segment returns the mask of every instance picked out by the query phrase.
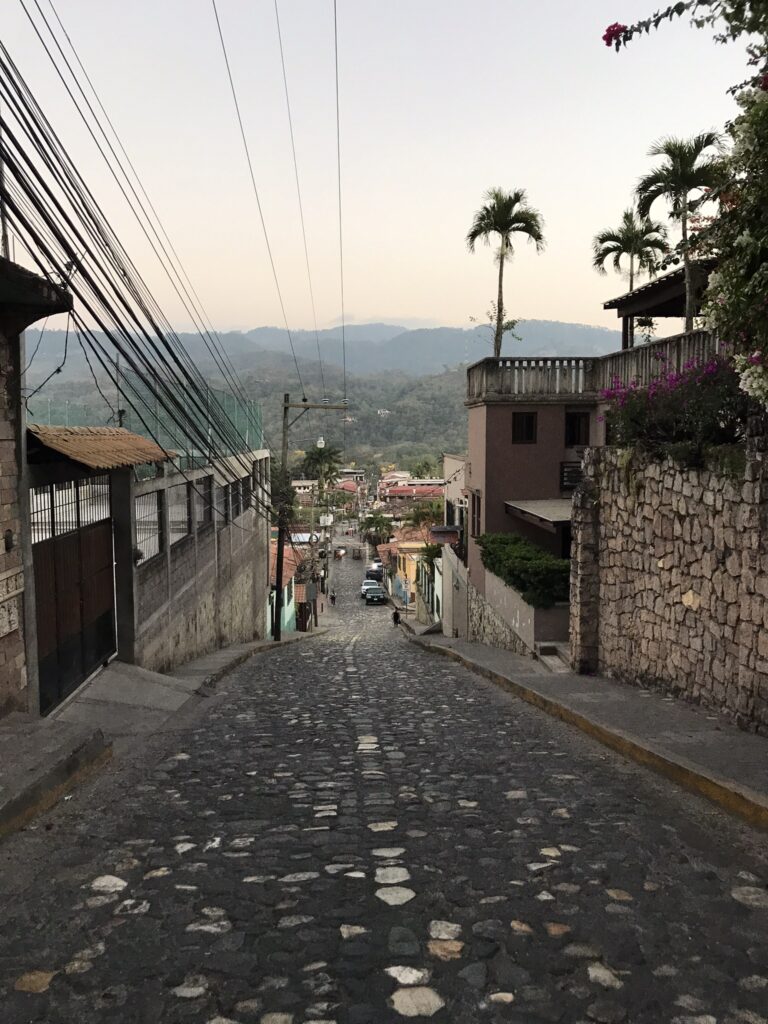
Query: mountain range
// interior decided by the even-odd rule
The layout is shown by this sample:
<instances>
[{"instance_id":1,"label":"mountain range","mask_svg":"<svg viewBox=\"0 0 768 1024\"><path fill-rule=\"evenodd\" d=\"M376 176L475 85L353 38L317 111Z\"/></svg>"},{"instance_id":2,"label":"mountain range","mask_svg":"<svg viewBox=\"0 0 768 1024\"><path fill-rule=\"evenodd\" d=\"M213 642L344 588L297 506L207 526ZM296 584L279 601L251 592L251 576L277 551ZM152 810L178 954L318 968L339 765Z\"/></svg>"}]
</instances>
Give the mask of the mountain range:
<instances>
[{"instance_id":1,"label":"mountain range","mask_svg":"<svg viewBox=\"0 0 768 1024\"><path fill-rule=\"evenodd\" d=\"M374 324L348 325L345 330L345 354L342 349L340 327L313 331L294 331L291 338L297 359L318 363L318 343L323 364L341 366L345 355L347 373L359 377L386 372L400 372L412 377L430 376L461 364L475 362L491 353L491 332L487 324L467 329L451 327L422 328L411 330L396 325ZM529 320L519 324L516 332L521 340L506 338L504 354L519 356L577 355L594 356L620 348L620 332L600 327L551 321ZM287 331L274 327L261 327L243 332L225 332L219 336L237 372L257 371L273 361L265 355L292 355ZM38 383L61 363L64 352L64 331L44 331L41 336L34 328L27 333L27 360L36 351L28 376L31 383ZM199 369L207 376L217 372L215 363L199 333L181 333L180 338ZM89 371L76 340L70 336L64 377L71 380L87 378Z\"/></svg>"}]
</instances>

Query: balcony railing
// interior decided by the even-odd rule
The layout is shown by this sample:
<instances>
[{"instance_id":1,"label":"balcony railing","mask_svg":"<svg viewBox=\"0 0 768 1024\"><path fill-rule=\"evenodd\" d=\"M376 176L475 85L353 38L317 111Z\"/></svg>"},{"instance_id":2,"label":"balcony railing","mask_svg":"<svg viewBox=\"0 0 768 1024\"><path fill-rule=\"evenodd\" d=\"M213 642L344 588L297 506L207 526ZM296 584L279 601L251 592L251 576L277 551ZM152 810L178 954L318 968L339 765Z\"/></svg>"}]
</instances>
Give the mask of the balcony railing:
<instances>
[{"instance_id":1,"label":"balcony railing","mask_svg":"<svg viewBox=\"0 0 768 1024\"><path fill-rule=\"evenodd\" d=\"M581 358L487 358L469 367L467 397L469 401L493 397L506 397L576 395L589 390L593 360Z\"/></svg>"},{"instance_id":2,"label":"balcony railing","mask_svg":"<svg viewBox=\"0 0 768 1024\"><path fill-rule=\"evenodd\" d=\"M626 384L636 379L640 385L646 385L665 369L679 371L690 361L702 362L719 351L718 338L707 331L698 331L678 335L600 357L544 358L487 358L467 368L467 402L551 399L571 396L597 400L602 390L608 388L616 378Z\"/></svg>"},{"instance_id":3,"label":"balcony railing","mask_svg":"<svg viewBox=\"0 0 768 1024\"><path fill-rule=\"evenodd\" d=\"M717 336L707 331L695 331L674 336L607 355L597 360L596 390L600 391L611 386L613 380L618 379L626 385L636 379L640 385L646 385L665 370L679 372L690 361L701 363L719 352L719 344Z\"/></svg>"}]
</instances>

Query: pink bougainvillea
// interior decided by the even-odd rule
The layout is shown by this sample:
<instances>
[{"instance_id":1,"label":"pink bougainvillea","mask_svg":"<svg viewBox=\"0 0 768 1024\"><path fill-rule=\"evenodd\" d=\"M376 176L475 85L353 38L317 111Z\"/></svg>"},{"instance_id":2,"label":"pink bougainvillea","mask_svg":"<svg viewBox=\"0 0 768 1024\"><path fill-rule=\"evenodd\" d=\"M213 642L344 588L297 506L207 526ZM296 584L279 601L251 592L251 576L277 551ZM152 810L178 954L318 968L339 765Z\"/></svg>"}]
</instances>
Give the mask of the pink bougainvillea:
<instances>
[{"instance_id":1,"label":"pink bougainvillea","mask_svg":"<svg viewBox=\"0 0 768 1024\"><path fill-rule=\"evenodd\" d=\"M623 35L627 30L627 26L617 22L608 26L602 38L606 46L611 46L621 39Z\"/></svg>"}]
</instances>

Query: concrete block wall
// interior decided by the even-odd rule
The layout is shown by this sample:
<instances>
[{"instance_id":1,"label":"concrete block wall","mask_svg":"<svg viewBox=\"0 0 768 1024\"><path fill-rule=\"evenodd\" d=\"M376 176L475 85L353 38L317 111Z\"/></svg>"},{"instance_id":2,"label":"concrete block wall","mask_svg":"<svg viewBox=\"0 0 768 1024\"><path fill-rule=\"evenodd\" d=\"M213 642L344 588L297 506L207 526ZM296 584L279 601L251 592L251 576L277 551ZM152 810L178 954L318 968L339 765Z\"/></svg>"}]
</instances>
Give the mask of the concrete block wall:
<instances>
[{"instance_id":1,"label":"concrete block wall","mask_svg":"<svg viewBox=\"0 0 768 1024\"><path fill-rule=\"evenodd\" d=\"M216 513L213 522L202 526L135 570L133 645L125 645L125 659L155 671L167 671L219 647L266 637L268 632L269 568L269 527L263 515L254 510L248 510L226 526ZM180 482L172 476L157 483L164 488ZM121 618L118 606L119 634Z\"/></svg>"},{"instance_id":2,"label":"concrete block wall","mask_svg":"<svg viewBox=\"0 0 768 1024\"><path fill-rule=\"evenodd\" d=\"M725 713L745 729L768 733L768 473L765 462L766 437L756 435L748 445L746 469L738 478L711 470L683 469L671 461L655 462L612 449L590 450L584 462L584 483L574 502L571 596L571 660L576 670L601 672L632 683L655 687Z\"/></svg>"}]
</instances>

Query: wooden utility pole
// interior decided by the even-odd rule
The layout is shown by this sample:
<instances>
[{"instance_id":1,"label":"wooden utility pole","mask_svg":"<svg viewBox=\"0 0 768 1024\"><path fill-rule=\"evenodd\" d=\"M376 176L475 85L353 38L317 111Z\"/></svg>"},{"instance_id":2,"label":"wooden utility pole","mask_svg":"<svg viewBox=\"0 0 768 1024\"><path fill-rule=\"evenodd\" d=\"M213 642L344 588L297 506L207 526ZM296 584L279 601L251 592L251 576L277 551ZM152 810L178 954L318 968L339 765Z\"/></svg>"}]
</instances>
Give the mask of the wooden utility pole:
<instances>
[{"instance_id":1,"label":"wooden utility pole","mask_svg":"<svg viewBox=\"0 0 768 1024\"><path fill-rule=\"evenodd\" d=\"M289 394L285 392L283 402L282 435L280 477L280 493L278 497L278 529L276 563L276 586L273 628L273 639L277 641L281 640L281 622L283 603L282 575L284 562L284 554L289 522L289 509L288 505L290 485L290 479L288 469L288 430L307 410L336 411L347 411L348 405L337 405L315 404L305 401L291 405ZM292 408L300 410L297 416L289 423L289 412Z\"/></svg>"}]
</instances>

